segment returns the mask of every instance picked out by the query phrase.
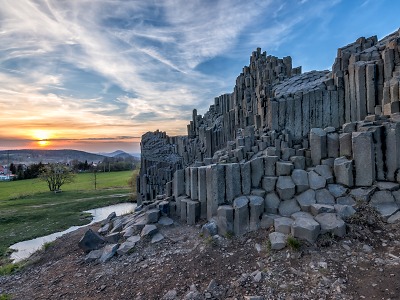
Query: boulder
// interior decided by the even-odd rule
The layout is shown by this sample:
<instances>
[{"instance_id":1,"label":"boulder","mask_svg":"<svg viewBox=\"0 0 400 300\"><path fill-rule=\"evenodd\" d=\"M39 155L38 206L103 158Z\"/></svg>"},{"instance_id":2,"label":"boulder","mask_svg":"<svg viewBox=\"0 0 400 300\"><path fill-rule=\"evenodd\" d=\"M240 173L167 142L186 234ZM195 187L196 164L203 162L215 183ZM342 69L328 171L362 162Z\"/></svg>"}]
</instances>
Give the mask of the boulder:
<instances>
[{"instance_id":1,"label":"boulder","mask_svg":"<svg viewBox=\"0 0 400 300\"><path fill-rule=\"evenodd\" d=\"M318 189L324 188L326 185L326 179L322 176L318 174L314 171L310 171L308 174L309 185L311 189L317 190Z\"/></svg>"},{"instance_id":2,"label":"boulder","mask_svg":"<svg viewBox=\"0 0 400 300\"><path fill-rule=\"evenodd\" d=\"M102 226L110 222L115 218L117 217L116 213L114 212L113 212L109 214L106 219L101 222L101 224Z\"/></svg>"},{"instance_id":3,"label":"boulder","mask_svg":"<svg viewBox=\"0 0 400 300\"><path fill-rule=\"evenodd\" d=\"M323 188L323 189L316 190L316 202L319 204L334 205L335 203L335 199L333 196L327 189Z\"/></svg>"},{"instance_id":4,"label":"boulder","mask_svg":"<svg viewBox=\"0 0 400 300\"><path fill-rule=\"evenodd\" d=\"M331 233L339 237L343 237L346 233L346 225L345 223L337 214L333 213L322 213L315 216L315 220L320 224L321 228L321 234L330 233Z\"/></svg>"},{"instance_id":5,"label":"boulder","mask_svg":"<svg viewBox=\"0 0 400 300\"><path fill-rule=\"evenodd\" d=\"M274 225L274 220L277 218L282 217L276 214L270 214L264 213L262 216L260 224L261 229L262 228L267 229Z\"/></svg>"},{"instance_id":6,"label":"boulder","mask_svg":"<svg viewBox=\"0 0 400 300\"><path fill-rule=\"evenodd\" d=\"M293 219L286 217L279 217L274 220L274 227L276 232L279 232L285 234L290 234L291 230L291 226L293 222Z\"/></svg>"},{"instance_id":7,"label":"boulder","mask_svg":"<svg viewBox=\"0 0 400 300\"><path fill-rule=\"evenodd\" d=\"M295 219L291 227L291 233L293 237L308 241L308 242L313 243L315 242L320 232L320 224L313 219L308 217L304 218L299 217Z\"/></svg>"},{"instance_id":8,"label":"boulder","mask_svg":"<svg viewBox=\"0 0 400 300\"><path fill-rule=\"evenodd\" d=\"M135 247L136 243L136 242L129 241L125 241L125 242L121 244L117 250L117 254L120 255L125 255L127 254Z\"/></svg>"},{"instance_id":9,"label":"boulder","mask_svg":"<svg viewBox=\"0 0 400 300\"><path fill-rule=\"evenodd\" d=\"M281 201L281 202L278 209L279 213L281 216L290 217L292 214L301 210L296 200L297 199L289 199L291 200L287 200Z\"/></svg>"},{"instance_id":10,"label":"boulder","mask_svg":"<svg viewBox=\"0 0 400 300\"><path fill-rule=\"evenodd\" d=\"M289 162L280 161L276 162L276 175L279 176L290 176L292 172L293 168L294 170L294 165L290 162Z\"/></svg>"},{"instance_id":11,"label":"boulder","mask_svg":"<svg viewBox=\"0 0 400 300\"><path fill-rule=\"evenodd\" d=\"M328 165L317 165L315 168L315 172L325 178L326 182L329 183L333 183L334 181L334 176L333 176L331 167Z\"/></svg>"},{"instance_id":12,"label":"boulder","mask_svg":"<svg viewBox=\"0 0 400 300\"><path fill-rule=\"evenodd\" d=\"M97 233L92 230L93 229L88 229L78 243L78 245L83 251L87 252L101 248L105 243L105 239Z\"/></svg>"},{"instance_id":13,"label":"boulder","mask_svg":"<svg viewBox=\"0 0 400 300\"><path fill-rule=\"evenodd\" d=\"M152 224L150 225L145 225L141 232L141 235L139 235L143 238L145 237L154 235L157 231L158 230L156 226Z\"/></svg>"},{"instance_id":14,"label":"boulder","mask_svg":"<svg viewBox=\"0 0 400 300\"><path fill-rule=\"evenodd\" d=\"M284 200L288 200L292 198L295 194L295 185L291 177L292 176L279 176L277 181L276 188L278 194L280 198Z\"/></svg>"},{"instance_id":15,"label":"boulder","mask_svg":"<svg viewBox=\"0 0 400 300\"><path fill-rule=\"evenodd\" d=\"M252 231L256 230L260 228L260 222L262 215L264 212L264 198L257 196L251 195L247 198L249 198L250 218L250 231Z\"/></svg>"},{"instance_id":16,"label":"boulder","mask_svg":"<svg viewBox=\"0 0 400 300\"><path fill-rule=\"evenodd\" d=\"M315 192L314 190L310 189L306 191L295 197L302 211L310 211L310 209L311 205L316 203Z\"/></svg>"},{"instance_id":17,"label":"boulder","mask_svg":"<svg viewBox=\"0 0 400 300\"><path fill-rule=\"evenodd\" d=\"M353 174L353 161L349 160L345 157L339 157L334 160L334 173L336 178L336 182L340 184L342 184L346 186L351 187L354 185Z\"/></svg>"},{"instance_id":18,"label":"boulder","mask_svg":"<svg viewBox=\"0 0 400 300\"><path fill-rule=\"evenodd\" d=\"M103 252L99 260L102 263L104 263L111 259L115 254L116 253L118 248L118 244L109 244L104 247Z\"/></svg>"},{"instance_id":19,"label":"boulder","mask_svg":"<svg viewBox=\"0 0 400 300\"><path fill-rule=\"evenodd\" d=\"M218 229L217 224L213 221L211 221L203 225L201 229L201 233L206 237L210 236L214 236L214 235L218 234Z\"/></svg>"},{"instance_id":20,"label":"boulder","mask_svg":"<svg viewBox=\"0 0 400 300\"><path fill-rule=\"evenodd\" d=\"M355 214L356 212L356 210L350 205L343 205L337 204L333 206L337 214L343 219L345 219Z\"/></svg>"},{"instance_id":21,"label":"boulder","mask_svg":"<svg viewBox=\"0 0 400 300\"><path fill-rule=\"evenodd\" d=\"M265 202L264 209L265 207L265 212L273 214L277 214L279 206L281 201L275 192L270 192L272 193L268 193L265 198Z\"/></svg>"},{"instance_id":22,"label":"boulder","mask_svg":"<svg viewBox=\"0 0 400 300\"><path fill-rule=\"evenodd\" d=\"M309 189L309 184L308 175L306 171L301 169L294 169L291 176L294 183L296 187L296 193L300 193L305 191Z\"/></svg>"},{"instance_id":23,"label":"boulder","mask_svg":"<svg viewBox=\"0 0 400 300\"><path fill-rule=\"evenodd\" d=\"M228 234L230 235L233 234L234 230L234 220L233 222L234 216L234 210L232 206L228 205L223 205L218 207L217 214L217 220L218 234L225 236Z\"/></svg>"},{"instance_id":24,"label":"boulder","mask_svg":"<svg viewBox=\"0 0 400 300\"><path fill-rule=\"evenodd\" d=\"M104 239L107 241L105 242L111 243L113 244L118 243L119 240L121 236L120 232L113 232L115 233L111 233L105 236Z\"/></svg>"},{"instance_id":25,"label":"boulder","mask_svg":"<svg viewBox=\"0 0 400 300\"><path fill-rule=\"evenodd\" d=\"M384 190L382 191L378 191L373 194L369 203L373 207L380 213L385 220L386 220L400 209L399 205L397 204L393 195L390 191Z\"/></svg>"},{"instance_id":26,"label":"boulder","mask_svg":"<svg viewBox=\"0 0 400 300\"><path fill-rule=\"evenodd\" d=\"M311 206L311 211L312 215L316 216L317 215L323 213L333 213L335 210L333 205L318 204L314 204L312 205Z\"/></svg>"},{"instance_id":27,"label":"boulder","mask_svg":"<svg viewBox=\"0 0 400 300\"><path fill-rule=\"evenodd\" d=\"M160 233L159 232L155 233L152 237L151 242L152 244L157 243L164 239L164 236Z\"/></svg>"},{"instance_id":28,"label":"boulder","mask_svg":"<svg viewBox=\"0 0 400 300\"><path fill-rule=\"evenodd\" d=\"M286 247L287 236L285 234L278 232L273 232L269 234L269 238L271 245L271 249L274 250L280 250Z\"/></svg>"},{"instance_id":29,"label":"boulder","mask_svg":"<svg viewBox=\"0 0 400 300\"><path fill-rule=\"evenodd\" d=\"M266 191L267 193L275 190L276 183L277 181L277 177L273 176L264 176L262 180L262 189Z\"/></svg>"},{"instance_id":30,"label":"boulder","mask_svg":"<svg viewBox=\"0 0 400 300\"><path fill-rule=\"evenodd\" d=\"M151 209L146 212L145 215L146 219L146 223L149 224L158 222L158 221L160 214L160 210L157 208L153 209Z\"/></svg>"},{"instance_id":31,"label":"boulder","mask_svg":"<svg viewBox=\"0 0 400 300\"><path fill-rule=\"evenodd\" d=\"M336 203L340 205L349 205L354 207L356 205L356 201L350 196L346 196L344 197L340 197L336 199Z\"/></svg>"},{"instance_id":32,"label":"boulder","mask_svg":"<svg viewBox=\"0 0 400 300\"><path fill-rule=\"evenodd\" d=\"M248 232L249 230L249 210L248 205L249 201L247 197L243 196L236 198L233 203L234 213L234 232L236 236L242 235Z\"/></svg>"},{"instance_id":33,"label":"boulder","mask_svg":"<svg viewBox=\"0 0 400 300\"><path fill-rule=\"evenodd\" d=\"M164 216L163 216L159 218L158 223L159 224L165 226L169 226L173 224L174 222L171 218Z\"/></svg>"},{"instance_id":34,"label":"boulder","mask_svg":"<svg viewBox=\"0 0 400 300\"><path fill-rule=\"evenodd\" d=\"M328 189L331 194L336 198L342 197L346 195L349 189L339 184L328 184Z\"/></svg>"},{"instance_id":35,"label":"boulder","mask_svg":"<svg viewBox=\"0 0 400 300\"><path fill-rule=\"evenodd\" d=\"M101 256L103 252L103 249L99 249L97 250L93 250L88 253L85 257L84 261L87 262L92 262L98 260Z\"/></svg>"}]
</instances>

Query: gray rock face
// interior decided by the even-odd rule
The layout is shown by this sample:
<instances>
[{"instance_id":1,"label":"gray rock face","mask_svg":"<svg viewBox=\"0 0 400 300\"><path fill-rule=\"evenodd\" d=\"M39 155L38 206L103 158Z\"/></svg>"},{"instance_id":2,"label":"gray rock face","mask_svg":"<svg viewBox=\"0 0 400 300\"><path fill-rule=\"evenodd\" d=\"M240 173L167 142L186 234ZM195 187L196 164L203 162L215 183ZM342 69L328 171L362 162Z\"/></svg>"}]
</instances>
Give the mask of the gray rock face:
<instances>
[{"instance_id":1,"label":"gray rock face","mask_svg":"<svg viewBox=\"0 0 400 300\"><path fill-rule=\"evenodd\" d=\"M234 232L236 236L242 235L248 232L249 230L249 210L248 205L249 201L247 197L243 196L242 196L235 199L233 204L234 212Z\"/></svg>"},{"instance_id":2,"label":"gray rock face","mask_svg":"<svg viewBox=\"0 0 400 300\"><path fill-rule=\"evenodd\" d=\"M249 198L250 216L250 231L252 231L256 230L260 228L260 221L264 212L264 198L258 196L254 196L252 195L247 198Z\"/></svg>"},{"instance_id":3,"label":"gray rock face","mask_svg":"<svg viewBox=\"0 0 400 300\"><path fill-rule=\"evenodd\" d=\"M291 175L292 170L294 169L294 165L292 163L288 162L279 161L277 162L276 163L276 175L279 176L287 176Z\"/></svg>"},{"instance_id":4,"label":"gray rock face","mask_svg":"<svg viewBox=\"0 0 400 300\"><path fill-rule=\"evenodd\" d=\"M104 263L111 259L115 254L116 253L118 248L118 244L109 244L104 247L103 252L99 260L102 263Z\"/></svg>"},{"instance_id":5,"label":"gray rock face","mask_svg":"<svg viewBox=\"0 0 400 300\"><path fill-rule=\"evenodd\" d=\"M326 182L329 183L333 183L334 181L334 179L332 171L330 166L328 165L317 165L315 168L315 172L325 178Z\"/></svg>"},{"instance_id":6,"label":"gray rock face","mask_svg":"<svg viewBox=\"0 0 400 300\"><path fill-rule=\"evenodd\" d=\"M104 239L107 241L105 242L112 243L118 243L119 240L121 236L120 232L114 232L116 233L112 233L105 236Z\"/></svg>"},{"instance_id":7,"label":"gray rock face","mask_svg":"<svg viewBox=\"0 0 400 300\"><path fill-rule=\"evenodd\" d=\"M146 218L146 222L147 224L154 223L158 222L158 221L160 214L160 210L157 208L153 209L151 209L146 212L145 214Z\"/></svg>"},{"instance_id":8,"label":"gray rock face","mask_svg":"<svg viewBox=\"0 0 400 300\"><path fill-rule=\"evenodd\" d=\"M280 198L284 200L288 200L292 198L295 194L295 185L291 177L289 176L279 176L277 182L276 186L276 190Z\"/></svg>"},{"instance_id":9,"label":"gray rock face","mask_svg":"<svg viewBox=\"0 0 400 300\"><path fill-rule=\"evenodd\" d=\"M324 188L325 189L320 189L315 192L316 194L316 202L319 204L334 205L335 203L335 199L331 193L326 189Z\"/></svg>"},{"instance_id":10,"label":"gray rock face","mask_svg":"<svg viewBox=\"0 0 400 300\"><path fill-rule=\"evenodd\" d=\"M164 236L160 233L159 232L155 233L152 237L151 242L152 244L157 243L163 240L164 238Z\"/></svg>"},{"instance_id":11,"label":"gray rock face","mask_svg":"<svg viewBox=\"0 0 400 300\"><path fill-rule=\"evenodd\" d=\"M336 203L340 205L346 205L355 206L356 204L355 200L351 197L350 196L346 196L344 197L340 197L336 199Z\"/></svg>"},{"instance_id":12,"label":"gray rock face","mask_svg":"<svg viewBox=\"0 0 400 300\"><path fill-rule=\"evenodd\" d=\"M319 204L314 204L312 205L311 206L311 211L312 215L316 216L317 215L323 213L333 213L335 210L333 205Z\"/></svg>"},{"instance_id":13,"label":"gray rock face","mask_svg":"<svg viewBox=\"0 0 400 300\"><path fill-rule=\"evenodd\" d=\"M278 232L273 232L269 234L269 238L271 245L271 249L274 250L280 250L286 247L287 234L286 236L285 234Z\"/></svg>"},{"instance_id":14,"label":"gray rock face","mask_svg":"<svg viewBox=\"0 0 400 300\"><path fill-rule=\"evenodd\" d=\"M391 215L395 214L400 208L391 192L389 191L383 190L385 191L378 191L373 194L369 203L372 206L381 214L384 219L388 219Z\"/></svg>"},{"instance_id":15,"label":"gray rock face","mask_svg":"<svg viewBox=\"0 0 400 300\"><path fill-rule=\"evenodd\" d=\"M117 254L120 255L126 255L135 247L136 243L136 242L129 241L125 241L125 242L121 244L117 250Z\"/></svg>"},{"instance_id":16,"label":"gray rock face","mask_svg":"<svg viewBox=\"0 0 400 300\"><path fill-rule=\"evenodd\" d=\"M234 210L232 206L228 205L223 205L218 207L217 218L218 235L225 236L228 234L230 234L234 233Z\"/></svg>"},{"instance_id":17,"label":"gray rock face","mask_svg":"<svg viewBox=\"0 0 400 300\"><path fill-rule=\"evenodd\" d=\"M156 226L152 224L150 225L145 225L141 232L141 235L139 235L143 238L145 237L154 235L157 231L158 230Z\"/></svg>"},{"instance_id":18,"label":"gray rock face","mask_svg":"<svg viewBox=\"0 0 400 300\"><path fill-rule=\"evenodd\" d=\"M339 184L328 184L328 189L331 194L336 198L337 198L345 196L348 191L349 190L345 187Z\"/></svg>"},{"instance_id":19,"label":"gray rock face","mask_svg":"<svg viewBox=\"0 0 400 300\"><path fill-rule=\"evenodd\" d=\"M294 199L289 199L291 200L287 200L281 201L281 202L278 209L280 215L282 216L289 217L294 213L300 211L300 208L296 200Z\"/></svg>"},{"instance_id":20,"label":"gray rock face","mask_svg":"<svg viewBox=\"0 0 400 300\"><path fill-rule=\"evenodd\" d=\"M116 213L114 212L113 212L109 214L106 219L101 222L102 227L103 226L107 224L113 220L113 219L117 217Z\"/></svg>"},{"instance_id":21,"label":"gray rock face","mask_svg":"<svg viewBox=\"0 0 400 300\"><path fill-rule=\"evenodd\" d=\"M85 233L78 243L78 245L83 251L87 252L101 248L105 243L105 239L97 233L90 229L85 232Z\"/></svg>"},{"instance_id":22,"label":"gray rock face","mask_svg":"<svg viewBox=\"0 0 400 300\"><path fill-rule=\"evenodd\" d=\"M171 218L164 216L163 216L159 218L158 223L159 224L165 226L169 226L173 224L174 222Z\"/></svg>"},{"instance_id":23,"label":"gray rock face","mask_svg":"<svg viewBox=\"0 0 400 300\"><path fill-rule=\"evenodd\" d=\"M286 217L279 217L274 220L274 227L276 232L279 232L285 234L290 234L291 230L291 227L294 221L293 220L293 219Z\"/></svg>"},{"instance_id":24,"label":"gray rock face","mask_svg":"<svg viewBox=\"0 0 400 300\"><path fill-rule=\"evenodd\" d=\"M308 175L306 171L301 169L294 169L291 176L294 183L296 187L296 193L301 193L309 189L309 184Z\"/></svg>"},{"instance_id":25,"label":"gray rock face","mask_svg":"<svg viewBox=\"0 0 400 300\"><path fill-rule=\"evenodd\" d=\"M84 260L88 263L91 262L98 260L101 256L103 252L103 249L99 249L97 250L93 250L91 251L86 255Z\"/></svg>"},{"instance_id":26,"label":"gray rock face","mask_svg":"<svg viewBox=\"0 0 400 300\"><path fill-rule=\"evenodd\" d=\"M301 210L308 212L310 209L311 205L316 203L315 192L314 190L310 189L308 189L308 190L296 196L296 199L298 203L300 206Z\"/></svg>"},{"instance_id":27,"label":"gray rock face","mask_svg":"<svg viewBox=\"0 0 400 300\"><path fill-rule=\"evenodd\" d=\"M308 174L309 185L311 189L317 190L318 189L324 188L326 185L326 179L314 171L310 171Z\"/></svg>"},{"instance_id":28,"label":"gray rock face","mask_svg":"<svg viewBox=\"0 0 400 300\"><path fill-rule=\"evenodd\" d=\"M213 236L217 234L218 234L218 229L217 225L214 221L210 221L202 226L201 232L205 237L209 236Z\"/></svg>"},{"instance_id":29,"label":"gray rock face","mask_svg":"<svg viewBox=\"0 0 400 300\"><path fill-rule=\"evenodd\" d=\"M311 218L296 218L292 225L291 230L292 235L296 238L297 238L308 241L308 242L313 243L315 242L320 232L320 224L313 219Z\"/></svg>"},{"instance_id":30,"label":"gray rock face","mask_svg":"<svg viewBox=\"0 0 400 300\"><path fill-rule=\"evenodd\" d=\"M330 233L331 233L339 237L343 237L346 233L346 226L343 220L334 213L322 213L315 216L315 220L320 224L321 228L321 234Z\"/></svg>"},{"instance_id":31,"label":"gray rock face","mask_svg":"<svg viewBox=\"0 0 400 300\"><path fill-rule=\"evenodd\" d=\"M273 226L274 225L274 221L275 219L280 217L279 215L275 214L270 214L264 213L262 216L261 222L260 225L261 228L267 229Z\"/></svg>"},{"instance_id":32,"label":"gray rock face","mask_svg":"<svg viewBox=\"0 0 400 300\"><path fill-rule=\"evenodd\" d=\"M265 198L265 212L272 214L277 214L279 206L281 201L275 192L270 192L272 193L268 193Z\"/></svg>"},{"instance_id":33,"label":"gray rock face","mask_svg":"<svg viewBox=\"0 0 400 300\"><path fill-rule=\"evenodd\" d=\"M354 183L353 176L353 161L349 160L345 157L339 157L341 158L336 158L334 162L334 171L337 183L342 184L349 187L352 187Z\"/></svg>"},{"instance_id":34,"label":"gray rock face","mask_svg":"<svg viewBox=\"0 0 400 300\"><path fill-rule=\"evenodd\" d=\"M267 193L271 192L275 190L276 183L277 181L277 177L273 176L264 176L262 180L262 189L266 191Z\"/></svg>"},{"instance_id":35,"label":"gray rock face","mask_svg":"<svg viewBox=\"0 0 400 300\"><path fill-rule=\"evenodd\" d=\"M355 164L356 175L355 182L356 186L371 186L375 179L375 159L372 132L352 132L352 140L353 156Z\"/></svg>"},{"instance_id":36,"label":"gray rock face","mask_svg":"<svg viewBox=\"0 0 400 300\"><path fill-rule=\"evenodd\" d=\"M251 185L253 188L257 188L260 186L261 180L264 174L264 158L260 157L259 158L253 159L251 162Z\"/></svg>"},{"instance_id":37,"label":"gray rock face","mask_svg":"<svg viewBox=\"0 0 400 300\"><path fill-rule=\"evenodd\" d=\"M321 159L327 157L327 144L326 133L323 129L319 128L312 128L310 132L310 140L311 156L313 163L313 165L319 165L321 161Z\"/></svg>"},{"instance_id":38,"label":"gray rock face","mask_svg":"<svg viewBox=\"0 0 400 300\"><path fill-rule=\"evenodd\" d=\"M356 211L352 206L348 205L343 205L337 204L333 206L338 216L340 216L340 218L345 219L355 214L356 212Z\"/></svg>"},{"instance_id":39,"label":"gray rock face","mask_svg":"<svg viewBox=\"0 0 400 300\"><path fill-rule=\"evenodd\" d=\"M267 176L276 176L276 163L279 159L279 157L277 156L266 156L264 159L265 167L264 174Z\"/></svg>"}]
</instances>

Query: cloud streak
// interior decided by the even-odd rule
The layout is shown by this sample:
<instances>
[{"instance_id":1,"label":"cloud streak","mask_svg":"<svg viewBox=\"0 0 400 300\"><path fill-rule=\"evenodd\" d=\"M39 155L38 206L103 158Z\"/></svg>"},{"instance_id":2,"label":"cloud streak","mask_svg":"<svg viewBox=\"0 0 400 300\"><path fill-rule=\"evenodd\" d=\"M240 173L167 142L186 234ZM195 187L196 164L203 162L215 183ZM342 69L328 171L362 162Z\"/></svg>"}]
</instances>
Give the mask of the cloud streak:
<instances>
[{"instance_id":1,"label":"cloud streak","mask_svg":"<svg viewBox=\"0 0 400 300\"><path fill-rule=\"evenodd\" d=\"M58 139L79 139L123 136L139 136L148 130L167 129L169 134L184 134L193 107L204 113L216 95L232 91L234 81L252 50L259 46L268 51L278 52L285 45L295 44L310 23L317 32L326 32L336 6L341 5L340 1L329 2L288 0L283 2L275 0L259 1L222 0L186 1L181 0L147 1L104 0L92 1L19 0L15 1L3 1L0 10L0 101L1 120L7 123L5 133L0 132L0 140L14 136L29 138L30 130L48 127ZM215 58L226 60L217 67L207 68Z\"/></svg>"}]
</instances>

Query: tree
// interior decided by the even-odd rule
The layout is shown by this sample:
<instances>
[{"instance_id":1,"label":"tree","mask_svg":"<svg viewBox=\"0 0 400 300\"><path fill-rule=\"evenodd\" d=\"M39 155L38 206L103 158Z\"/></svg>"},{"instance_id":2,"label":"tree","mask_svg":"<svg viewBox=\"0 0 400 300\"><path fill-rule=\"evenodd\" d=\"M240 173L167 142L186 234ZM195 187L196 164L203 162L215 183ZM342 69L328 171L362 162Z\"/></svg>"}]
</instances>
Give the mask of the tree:
<instances>
[{"instance_id":1,"label":"tree","mask_svg":"<svg viewBox=\"0 0 400 300\"><path fill-rule=\"evenodd\" d=\"M48 164L43 167L39 177L41 180L46 182L50 191L56 191L60 190L60 189L63 184L73 182L75 175L70 168L64 165L60 164Z\"/></svg>"}]
</instances>

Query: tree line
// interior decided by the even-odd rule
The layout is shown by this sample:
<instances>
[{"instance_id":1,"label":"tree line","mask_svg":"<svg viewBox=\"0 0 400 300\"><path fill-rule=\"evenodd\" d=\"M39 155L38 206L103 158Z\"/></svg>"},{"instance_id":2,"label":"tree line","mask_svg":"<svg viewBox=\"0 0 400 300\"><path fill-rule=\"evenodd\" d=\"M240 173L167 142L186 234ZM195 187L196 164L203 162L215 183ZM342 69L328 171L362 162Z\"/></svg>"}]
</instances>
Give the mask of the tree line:
<instances>
[{"instance_id":1,"label":"tree line","mask_svg":"<svg viewBox=\"0 0 400 300\"><path fill-rule=\"evenodd\" d=\"M76 160L73 160L66 164L62 164L72 172L74 173L89 172L110 172L121 171L134 170L138 164L138 160L133 157L128 157L124 158L120 157L107 157L101 162L91 162L89 163L86 159L84 162ZM53 165L61 165L59 164L44 164L42 162L38 163L34 163L29 165L11 163L9 167L10 172L15 175L15 180L31 179L35 178L39 178L42 173L45 172L47 167Z\"/></svg>"}]
</instances>

